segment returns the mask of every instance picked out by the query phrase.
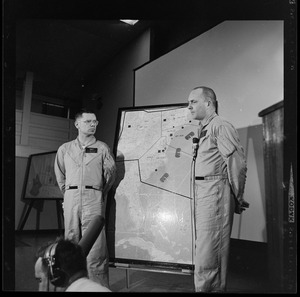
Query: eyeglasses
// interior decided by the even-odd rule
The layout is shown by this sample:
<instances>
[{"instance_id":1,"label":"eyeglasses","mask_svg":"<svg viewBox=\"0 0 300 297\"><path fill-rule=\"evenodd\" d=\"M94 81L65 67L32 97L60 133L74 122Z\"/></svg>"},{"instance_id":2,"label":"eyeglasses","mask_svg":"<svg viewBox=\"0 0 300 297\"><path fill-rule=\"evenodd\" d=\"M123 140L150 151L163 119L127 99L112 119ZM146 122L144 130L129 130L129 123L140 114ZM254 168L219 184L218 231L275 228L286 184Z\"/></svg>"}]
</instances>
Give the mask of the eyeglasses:
<instances>
[{"instance_id":1,"label":"eyeglasses","mask_svg":"<svg viewBox=\"0 0 300 297\"><path fill-rule=\"evenodd\" d=\"M93 125L97 126L99 122L96 120L87 120L83 121L80 121L87 125L93 124Z\"/></svg>"}]
</instances>

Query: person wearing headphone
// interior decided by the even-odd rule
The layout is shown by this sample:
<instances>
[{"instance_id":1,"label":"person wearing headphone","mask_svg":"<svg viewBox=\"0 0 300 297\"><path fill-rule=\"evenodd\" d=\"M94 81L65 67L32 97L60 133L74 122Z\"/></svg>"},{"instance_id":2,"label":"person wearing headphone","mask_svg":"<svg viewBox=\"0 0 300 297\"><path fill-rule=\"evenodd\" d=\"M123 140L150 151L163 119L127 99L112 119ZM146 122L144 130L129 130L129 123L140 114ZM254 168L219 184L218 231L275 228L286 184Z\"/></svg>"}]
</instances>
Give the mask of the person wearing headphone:
<instances>
[{"instance_id":1,"label":"person wearing headphone","mask_svg":"<svg viewBox=\"0 0 300 297\"><path fill-rule=\"evenodd\" d=\"M36 260L34 269L35 271L35 278L38 282L38 291L63 291L66 289L64 288L55 287L50 281L48 274L48 266L45 260L44 259L45 251L48 246L49 245L40 247L36 254Z\"/></svg>"},{"instance_id":2,"label":"person wearing headphone","mask_svg":"<svg viewBox=\"0 0 300 297\"><path fill-rule=\"evenodd\" d=\"M38 250L36 255L37 259L35 265L35 276L38 281L39 279L39 291L55 291L78 292L111 292L111 290L104 286L88 278L88 274L86 256L81 246L73 241L60 238L51 243L43 246Z\"/></svg>"}]
</instances>

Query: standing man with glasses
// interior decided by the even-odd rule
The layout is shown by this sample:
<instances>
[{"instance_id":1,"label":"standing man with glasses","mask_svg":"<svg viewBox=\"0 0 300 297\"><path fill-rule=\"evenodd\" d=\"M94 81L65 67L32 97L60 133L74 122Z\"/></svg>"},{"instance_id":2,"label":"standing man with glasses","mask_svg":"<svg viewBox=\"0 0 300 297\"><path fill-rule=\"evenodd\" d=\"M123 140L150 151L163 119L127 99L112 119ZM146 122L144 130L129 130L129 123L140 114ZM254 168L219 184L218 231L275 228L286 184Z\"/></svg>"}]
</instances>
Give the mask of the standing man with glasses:
<instances>
[{"instance_id":1,"label":"standing man with glasses","mask_svg":"<svg viewBox=\"0 0 300 297\"><path fill-rule=\"evenodd\" d=\"M94 135L98 124L95 113L87 109L83 109L75 115L75 125L78 130L78 136L75 140L62 144L58 149L55 160L54 168L58 185L64 196L63 207L64 217L65 239L73 240L78 243L89 226L93 222L93 218L105 218L107 195L116 178L116 167L114 158L107 144L96 139ZM89 278L108 288L109 288L109 258L106 238L105 227L103 227L98 237L94 243L87 257L87 262Z\"/></svg>"}]
</instances>

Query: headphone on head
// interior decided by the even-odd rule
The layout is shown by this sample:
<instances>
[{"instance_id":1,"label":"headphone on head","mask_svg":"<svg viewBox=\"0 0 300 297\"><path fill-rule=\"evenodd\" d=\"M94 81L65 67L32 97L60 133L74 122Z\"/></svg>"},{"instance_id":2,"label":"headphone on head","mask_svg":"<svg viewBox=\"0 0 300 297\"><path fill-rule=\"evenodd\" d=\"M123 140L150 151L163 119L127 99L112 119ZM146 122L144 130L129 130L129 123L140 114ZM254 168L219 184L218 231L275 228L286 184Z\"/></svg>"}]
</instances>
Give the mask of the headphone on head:
<instances>
[{"instance_id":1,"label":"headphone on head","mask_svg":"<svg viewBox=\"0 0 300 297\"><path fill-rule=\"evenodd\" d=\"M51 284L55 286L56 287L64 287L66 284L68 278L66 273L62 270L59 264L58 258L56 254L56 251L58 243L53 243L55 244L52 244L46 249L45 254L43 260L47 263L48 267L48 273Z\"/></svg>"}]
</instances>

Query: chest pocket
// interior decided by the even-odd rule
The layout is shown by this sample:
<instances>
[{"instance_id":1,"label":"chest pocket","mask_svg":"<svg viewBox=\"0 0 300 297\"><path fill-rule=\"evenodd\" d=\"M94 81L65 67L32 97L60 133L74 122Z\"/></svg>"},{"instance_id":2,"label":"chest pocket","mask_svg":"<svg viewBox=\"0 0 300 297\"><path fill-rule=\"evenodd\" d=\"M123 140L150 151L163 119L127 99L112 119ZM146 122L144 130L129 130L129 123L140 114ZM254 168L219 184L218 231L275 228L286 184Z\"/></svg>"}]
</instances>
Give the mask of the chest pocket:
<instances>
[{"instance_id":1,"label":"chest pocket","mask_svg":"<svg viewBox=\"0 0 300 297\"><path fill-rule=\"evenodd\" d=\"M101 162L101 158L99 153L98 152L96 153L89 153L85 152L84 155L84 163L85 165L89 165L91 162L96 161L95 158L96 160L97 158L97 162Z\"/></svg>"},{"instance_id":2,"label":"chest pocket","mask_svg":"<svg viewBox=\"0 0 300 297\"><path fill-rule=\"evenodd\" d=\"M199 148L198 154L203 155L205 155L212 152L217 149L217 142L215 137L211 129L205 129L200 133Z\"/></svg>"},{"instance_id":3,"label":"chest pocket","mask_svg":"<svg viewBox=\"0 0 300 297\"><path fill-rule=\"evenodd\" d=\"M210 146L210 140L209 143L207 143L209 139L210 137L211 139L211 135L209 130L202 130L200 134L199 140L199 144L200 146L203 142L203 145L207 145L206 144Z\"/></svg>"}]
</instances>

